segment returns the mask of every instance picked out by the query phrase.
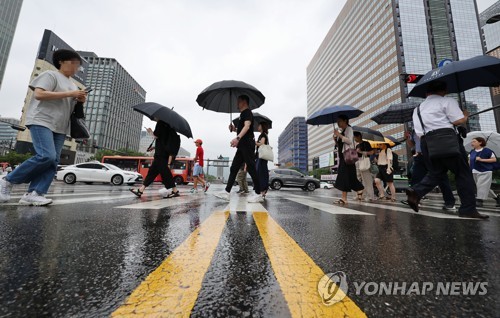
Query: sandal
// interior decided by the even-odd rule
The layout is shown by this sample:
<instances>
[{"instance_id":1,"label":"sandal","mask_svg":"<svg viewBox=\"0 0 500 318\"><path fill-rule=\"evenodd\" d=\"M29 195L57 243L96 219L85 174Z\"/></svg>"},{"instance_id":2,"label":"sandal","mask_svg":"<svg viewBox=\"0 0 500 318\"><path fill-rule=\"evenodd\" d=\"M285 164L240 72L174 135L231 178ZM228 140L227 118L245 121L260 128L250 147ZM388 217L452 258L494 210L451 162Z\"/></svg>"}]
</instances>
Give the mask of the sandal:
<instances>
[{"instance_id":1,"label":"sandal","mask_svg":"<svg viewBox=\"0 0 500 318\"><path fill-rule=\"evenodd\" d=\"M362 201L363 199L362 195L363 197L363 192L361 191L362 192L357 192L357 199L358 201Z\"/></svg>"},{"instance_id":2,"label":"sandal","mask_svg":"<svg viewBox=\"0 0 500 318\"><path fill-rule=\"evenodd\" d=\"M136 196L140 198L142 196L143 192L138 189L136 189L130 188L129 191L136 195Z\"/></svg>"},{"instance_id":3,"label":"sandal","mask_svg":"<svg viewBox=\"0 0 500 318\"><path fill-rule=\"evenodd\" d=\"M179 197L180 195L180 191L176 191L178 192L172 192L165 197L165 198L169 199L167 198Z\"/></svg>"},{"instance_id":4,"label":"sandal","mask_svg":"<svg viewBox=\"0 0 500 318\"><path fill-rule=\"evenodd\" d=\"M340 206L346 206L347 204L347 202L342 199L340 199L334 202L334 203L339 205Z\"/></svg>"}]
</instances>

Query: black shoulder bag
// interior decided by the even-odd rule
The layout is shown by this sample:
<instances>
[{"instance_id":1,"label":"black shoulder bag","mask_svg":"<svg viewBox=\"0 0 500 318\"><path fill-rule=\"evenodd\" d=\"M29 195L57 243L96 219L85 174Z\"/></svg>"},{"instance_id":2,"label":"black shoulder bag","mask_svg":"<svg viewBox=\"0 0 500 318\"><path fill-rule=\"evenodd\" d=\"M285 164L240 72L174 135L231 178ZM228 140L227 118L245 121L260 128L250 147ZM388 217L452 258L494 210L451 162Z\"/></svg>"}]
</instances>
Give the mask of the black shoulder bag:
<instances>
[{"instance_id":1,"label":"black shoulder bag","mask_svg":"<svg viewBox=\"0 0 500 318\"><path fill-rule=\"evenodd\" d=\"M421 116L420 109L420 105L417 108L417 113L424 133L425 141L427 145L428 152L431 159L445 158L452 157L460 155L460 149L457 135L455 129L451 128L442 128L438 129L428 132L426 132L424 124Z\"/></svg>"},{"instance_id":2,"label":"black shoulder bag","mask_svg":"<svg viewBox=\"0 0 500 318\"><path fill-rule=\"evenodd\" d=\"M87 126L85 121L85 117L83 109L83 103L77 102L75 106L74 112L72 114L70 118L71 130L70 134L72 138L77 139L90 139L90 132Z\"/></svg>"}]
</instances>

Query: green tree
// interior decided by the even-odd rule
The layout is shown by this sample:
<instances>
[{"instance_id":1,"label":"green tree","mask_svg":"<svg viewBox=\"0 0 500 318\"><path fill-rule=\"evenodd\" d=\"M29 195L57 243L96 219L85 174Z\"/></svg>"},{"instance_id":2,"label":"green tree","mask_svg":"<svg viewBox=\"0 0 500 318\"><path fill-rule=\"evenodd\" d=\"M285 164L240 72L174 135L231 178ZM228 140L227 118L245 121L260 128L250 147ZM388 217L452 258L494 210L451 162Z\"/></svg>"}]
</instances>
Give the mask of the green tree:
<instances>
[{"instance_id":1,"label":"green tree","mask_svg":"<svg viewBox=\"0 0 500 318\"><path fill-rule=\"evenodd\" d=\"M10 152L3 156L0 156L0 162L7 162L12 166L17 165L32 157L32 153L21 154L14 151L10 151Z\"/></svg>"},{"instance_id":2,"label":"green tree","mask_svg":"<svg viewBox=\"0 0 500 318\"><path fill-rule=\"evenodd\" d=\"M318 179L321 179L321 175L327 175L331 174L330 168L320 168L309 172L309 175L314 177Z\"/></svg>"}]
</instances>

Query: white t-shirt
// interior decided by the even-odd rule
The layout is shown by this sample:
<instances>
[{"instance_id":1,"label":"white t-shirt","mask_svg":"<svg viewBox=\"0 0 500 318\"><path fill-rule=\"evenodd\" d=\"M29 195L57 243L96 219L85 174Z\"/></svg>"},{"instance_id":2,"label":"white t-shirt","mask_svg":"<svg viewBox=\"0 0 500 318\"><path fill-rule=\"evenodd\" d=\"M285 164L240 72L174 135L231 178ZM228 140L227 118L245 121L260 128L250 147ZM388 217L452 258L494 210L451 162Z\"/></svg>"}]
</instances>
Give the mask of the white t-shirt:
<instances>
[{"instance_id":1,"label":"white t-shirt","mask_svg":"<svg viewBox=\"0 0 500 318\"><path fill-rule=\"evenodd\" d=\"M37 125L49 128L53 132L61 134L69 134L70 122L70 117L73 112L76 102L73 97L69 97L55 100L45 100L41 101L34 98L34 95L27 110L26 121L26 125ZM64 92L77 90L78 88L71 79L67 77L58 71L45 71L33 80L30 85L30 89L40 88L46 91L59 92Z\"/></svg>"},{"instance_id":2,"label":"white t-shirt","mask_svg":"<svg viewBox=\"0 0 500 318\"><path fill-rule=\"evenodd\" d=\"M392 163L393 157L392 150L389 148L385 149L387 150L381 150L378 157L377 164L380 165L389 165L389 161L391 161Z\"/></svg>"},{"instance_id":3,"label":"white t-shirt","mask_svg":"<svg viewBox=\"0 0 500 318\"><path fill-rule=\"evenodd\" d=\"M420 104L420 112L425 128L425 132L427 133L434 130L445 128L453 128L454 126L452 123L465 117L457 102L455 99L448 97L443 97L439 95L431 95L426 98L426 100ZM420 137L424 135L424 130L420 122L417 112L417 108L414 109L413 118L414 129L417 135Z\"/></svg>"}]
</instances>

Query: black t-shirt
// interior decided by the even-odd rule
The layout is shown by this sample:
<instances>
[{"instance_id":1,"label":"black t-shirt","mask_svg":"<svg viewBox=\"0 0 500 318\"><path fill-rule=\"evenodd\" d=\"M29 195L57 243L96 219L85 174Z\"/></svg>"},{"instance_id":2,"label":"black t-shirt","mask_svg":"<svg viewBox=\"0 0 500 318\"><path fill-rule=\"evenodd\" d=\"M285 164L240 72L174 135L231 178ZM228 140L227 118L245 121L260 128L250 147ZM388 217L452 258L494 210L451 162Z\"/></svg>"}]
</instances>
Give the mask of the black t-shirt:
<instances>
[{"instance_id":1,"label":"black t-shirt","mask_svg":"<svg viewBox=\"0 0 500 318\"><path fill-rule=\"evenodd\" d=\"M155 128L154 132L154 136L158 137L157 138L155 144L156 144L155 149L155 155L167 155L167 151L166 146L168 139L169 134L170 126L165 123L158 121Z\"/></svg>"},{"instance_id":2,"label":"black t-shirt","mask_svg":"<svg viewBox=\"0 0 500 318\"><path fill-rule=\"evenodd\" d=\"M244 136L241 136L239 144L246 144L246 145L255 143L254 142L253 123L253 115L250 109L246 109L240 113L240 120L238 124L237 131L238 135L239 135L243 128L245 124L245 121L250 121L251 123L250 127L247 132Z\"/></svg>"}]
</instances>

